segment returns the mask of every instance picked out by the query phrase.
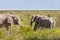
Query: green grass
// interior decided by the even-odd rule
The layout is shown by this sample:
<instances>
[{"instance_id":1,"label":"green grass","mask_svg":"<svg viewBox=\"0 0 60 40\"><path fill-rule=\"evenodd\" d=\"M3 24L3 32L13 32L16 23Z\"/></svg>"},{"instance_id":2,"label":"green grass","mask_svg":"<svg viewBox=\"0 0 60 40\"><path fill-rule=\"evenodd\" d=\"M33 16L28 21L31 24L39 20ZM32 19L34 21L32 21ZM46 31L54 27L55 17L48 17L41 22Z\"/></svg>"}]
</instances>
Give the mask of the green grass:
<instances>
[{"instance_id":1,"label":"green grass","mask_svg":"<svg viewBox=\"0 0 60 40\"><path fill-rule=\"evenodd\" d=\"M2 13L6 13L10 12L15 15L18 15L23 23L23 25L10 25L12 26L8 29L10 30L6 30L6 28L4 27L0 28L0 40L60 40L60 11L54 10L56 11L49 10L51 11L45 10L46 11L42 10L44 11L40 10L41 11L37 10L28 10L30 11L24 10L6 10L4 11L0 11L1 15ZM31 20L32 15L49 15L54 18L55 22L56 20L56 24L54 28L55 29L50 30L52 29L44 28L40 28L35 31L33 29L34 25L31 27L29 23L30 23L30 18Z\"/></svg>"}]
</instances>

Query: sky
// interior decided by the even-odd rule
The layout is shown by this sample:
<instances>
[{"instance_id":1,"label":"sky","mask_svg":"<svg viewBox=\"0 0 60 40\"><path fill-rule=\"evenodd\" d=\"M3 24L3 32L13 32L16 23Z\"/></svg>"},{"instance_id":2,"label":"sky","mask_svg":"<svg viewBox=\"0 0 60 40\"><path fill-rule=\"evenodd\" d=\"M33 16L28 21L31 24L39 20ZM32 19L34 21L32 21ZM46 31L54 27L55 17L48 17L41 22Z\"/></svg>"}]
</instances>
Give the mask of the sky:
<instances>
[{"instance_id":1,"label":"sky","mask_svg":"<svg viewBox=\"0 0 60 40\"><path fill-rule=\"evenodd\" d=\"M6 9L5 10L7 9L10 10L12 9L13 10L60 10L60 0L0 0L0 10Z\"/></svg>"}]
</instances>

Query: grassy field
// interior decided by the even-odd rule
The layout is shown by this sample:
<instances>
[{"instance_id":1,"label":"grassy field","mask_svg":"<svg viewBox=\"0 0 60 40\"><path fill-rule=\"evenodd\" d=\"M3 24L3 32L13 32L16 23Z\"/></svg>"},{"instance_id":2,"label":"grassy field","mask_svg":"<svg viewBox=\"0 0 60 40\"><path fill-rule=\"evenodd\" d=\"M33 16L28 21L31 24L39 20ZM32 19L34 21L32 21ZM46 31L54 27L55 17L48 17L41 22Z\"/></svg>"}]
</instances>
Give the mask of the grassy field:
<instances>
[{"instance_id":1,"label":"grassy field","mask_svg":"<svg viewBox=\"0 0 60 40\"><path fill-rule=\"evenodd\" d=\"M10 30L6 30L6 28L4 27L0 28L0 40L60 40L60 11L58 10L53 10L55 11L49 10L50 11L46 10L39 10L41 11L37 10L28 10L30 11L26 10L4 10L6 11L1 10L0 13L0 14L5 13L11 12L12 14L17 15L18 15L23 23L23 25L10 25L12 26L8 29ZM32 15L49 15L54 18L54 19L56 22L55 26L52 30L47 28L40 28L36 31L33 30L34 25L31 27L29 23Z\"/></svg>"}]
</instances>

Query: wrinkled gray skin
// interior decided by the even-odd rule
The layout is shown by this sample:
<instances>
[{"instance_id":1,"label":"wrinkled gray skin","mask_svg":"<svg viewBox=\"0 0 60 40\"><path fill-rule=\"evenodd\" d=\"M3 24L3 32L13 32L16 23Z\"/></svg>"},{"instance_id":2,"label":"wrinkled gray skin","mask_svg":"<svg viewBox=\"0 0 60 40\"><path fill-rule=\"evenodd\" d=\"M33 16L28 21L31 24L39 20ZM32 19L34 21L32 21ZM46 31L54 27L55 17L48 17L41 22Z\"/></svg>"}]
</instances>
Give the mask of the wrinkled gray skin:
<instances>
[{"instance_id":1,"label":"wrinkled gray skin","mask_svg":"<svg viewBox=\"0 0 60 40\"><path fill-rule=\"evenodd\" d=\"M10 26L12 25L10 24L19 25L20 24L20 20L18 16L10 14L0 14L0 26L1 28L4 24L8 31L9 27Z\"/></svg>"},{"instance_id":2,"label":"wrinkled gray skin","mask_svg":"<svg viewBox=\"0 0 60 40\"><path fill-rule=\"evenodd\" d=\"M35 30L39 28L41 25L43 27L52 29L52 28L54 25L54 21L51 17L45 16L40 16L36 15L38 16L32 16L30 23L32 27L32 23L35 22L34 29Z\"/></svg>"}]
</instances>

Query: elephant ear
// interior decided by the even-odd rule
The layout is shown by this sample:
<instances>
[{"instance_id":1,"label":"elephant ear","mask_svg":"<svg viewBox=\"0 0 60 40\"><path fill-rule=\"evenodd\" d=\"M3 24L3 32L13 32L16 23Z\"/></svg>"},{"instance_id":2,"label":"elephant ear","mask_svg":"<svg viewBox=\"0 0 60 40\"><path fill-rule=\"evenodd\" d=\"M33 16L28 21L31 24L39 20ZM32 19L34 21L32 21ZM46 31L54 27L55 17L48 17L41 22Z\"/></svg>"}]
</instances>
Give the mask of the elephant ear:
<instances>
[{"instance_id":1,"label":"elephant ear","mask_svg":"<svg viewBox=\"0 0 60 40\"><path fill-rule=\"evenodd\" d=\"M19 16L16 15L16 21L17 21L19 25L23 25L23 24Z\"/></svg>"},{"instance_id":2,"label":"elephant ear","mask_svg":"<svg viewBox=\"0 0 60 40\"><path fill-rule=\"evenodd\" d=\"M36 20L38 17L39 16L35 16L34 19L35 22Z\"/></svg>"},{"instance_id":3,"label":"elephant ear","mask_svg":"<svg viewBox=\"0 0 60 40\"><path fill-rule=\"evenodd\" d=\"M34 20L36 20L38 16L32 16L31 21L34 22L36 21Z\"/></svg>"},{"instance_id":4,"label":"elephant ear","mask_svg":"<svg viewBox=\"0 0 60 40\"><path fill-rule=\"evenodd\" d=\"M13 17L8 16L10 17L7 17L7 23L12 24L14 24L14 22L12 18Z\"/></svg>"},{"instance_id":5,"label":"elephant ear","mask_svg":"<svg viewBox=\"0 0 60 40\"><path fill-rule=\"evenodd\" d=\"M34 16L36 15L32 16L30 23L32 27L32 23L35 22L38 16Z\"/></svg>"},{"instance_id":6,"label":"elephant ear","mask_svg":"<svg viewBox=\"0 0 60 40\"><path fill-rule=\"evenodd\" d=\"M18 16L16 15L14 15L14 20L18 20Z\"/></svg>"}]
</instances>

